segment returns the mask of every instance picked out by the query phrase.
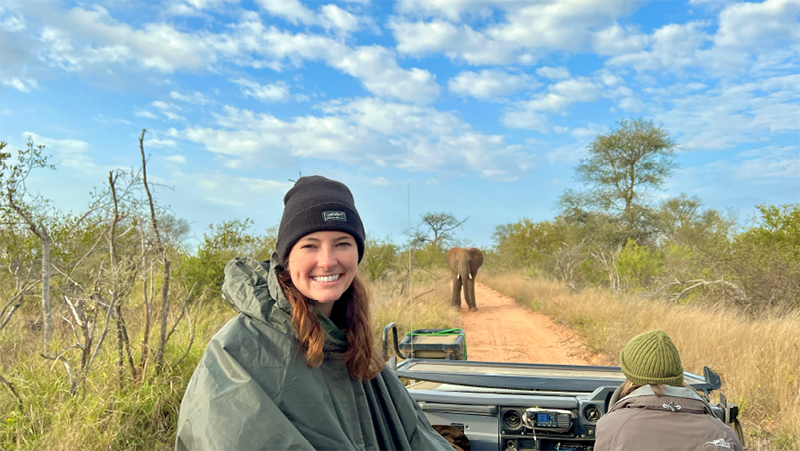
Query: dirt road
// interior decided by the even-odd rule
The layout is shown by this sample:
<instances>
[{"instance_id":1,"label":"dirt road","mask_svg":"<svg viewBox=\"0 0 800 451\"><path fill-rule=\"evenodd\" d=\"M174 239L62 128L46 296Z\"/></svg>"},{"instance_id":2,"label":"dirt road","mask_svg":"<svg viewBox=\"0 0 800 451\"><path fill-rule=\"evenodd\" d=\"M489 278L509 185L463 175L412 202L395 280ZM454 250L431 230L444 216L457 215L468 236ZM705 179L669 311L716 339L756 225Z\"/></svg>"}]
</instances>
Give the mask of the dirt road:
<instances>
[{"instance_id":1,"label":"dirt road","mask_svg":"<svg viewBox=\"0 0 800 451\"><path fill-rule=\"evenodd\" d=\"M465 332L468 348L468 359L474 361L493 361L527 363L548 363L584 365L601 363L603 356L593 356L569 328L556 324L551 318L522 306L509 297L503 295L482 284L475 283L478 312L469 312L463 303L461 313L461 326Z\"/></svg>"}]
</instances>

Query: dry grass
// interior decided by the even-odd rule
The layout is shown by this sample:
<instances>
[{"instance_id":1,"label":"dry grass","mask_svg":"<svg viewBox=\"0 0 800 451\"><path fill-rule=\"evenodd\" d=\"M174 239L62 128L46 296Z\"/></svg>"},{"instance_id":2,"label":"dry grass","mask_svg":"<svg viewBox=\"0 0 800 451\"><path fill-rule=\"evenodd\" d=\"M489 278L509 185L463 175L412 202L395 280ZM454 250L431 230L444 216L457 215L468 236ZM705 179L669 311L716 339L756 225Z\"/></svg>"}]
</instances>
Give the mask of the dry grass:
<instances>
[{"instance_id":1,"label":"dry grass","mask_svg":"<svg viewBox=\"0 0 800 451\"><path fill-rule=\"evenodd\" d=\"M178 411L185 388L208 342L235 312L220 300L207 302L197 322L197 336L191 352L179 366L157 377L151 374L146 382L127 380L121 389L116 364L116 332L113 322L102 353L98 357L99 366L87 378L85 396L70 398L68 377L62 365L40 358L41 332L28 330L22 326L39 318L35 308L30 312L18 312L13 321L0 335L0 374L13 383L24 404L22 413L17 409L17 400L4 386L0 386L0 449L39 450L70 450L81 449L104 450L165 450L173 448ZM454 323L456 313L448 307L449 295L446 282L441 282L436 274L425 274L416 279L412 285L413 302L397 293L398 281L369 284L374 300L373 308L374 328L377 338L387 322L396 322L402 334L414 328L450 328ZM142 323L140 319L141 301L134 298L127 303L126 318L136 361L140 355ZM184 322L168 344L165 361L176 362L188 345L188 330ZM64 320L56 322L52 348L61 349L75 342ZM77 366L78 350L73 349L66 354L72 366ZM158 341L158 328L151 333L150 343L153 347ZM66 312L54 311L54 319L67 316Z\"/></svg>"},{"instance_id":2,"label":"dry grass","mask_svg":"<svg viewBox=\"0 0 800 451\"><path fill-rule=\"evenodd\" d=\"M388 323L393 322L398 326L400 337L414 329L440 328L452 328L457 320L458 314L456 310L450 307L450 293L447 278L438 273L427 274L412 282L411 295L399 293L399 281L383 281L370 284L374 301L372 313L374 334L379 340L383 329Z\"/></svg>"},{"instance_id":3,"label":"dry grass","mask_svg":"<svg viewBox=\"0 0 800 451\"><path fill-rule=\"evenodd\" d=\"M520 274L484 275L481 282L502 293L572 326L593 350L605 354L615 362L620 351L631 337L643 331L661 329L668 333L680 351L685 370L702 375L703 365L708 366L720 374L723 384L722 389L730 401L740 405L745 430L750 436L749 449L800 450L800 312L764 315L753 318L723 304L712 306L673 305L617 296L603 290L588 290L575 294L558 282L541 279L526 279Z\"/></svg>"}]
</instances>

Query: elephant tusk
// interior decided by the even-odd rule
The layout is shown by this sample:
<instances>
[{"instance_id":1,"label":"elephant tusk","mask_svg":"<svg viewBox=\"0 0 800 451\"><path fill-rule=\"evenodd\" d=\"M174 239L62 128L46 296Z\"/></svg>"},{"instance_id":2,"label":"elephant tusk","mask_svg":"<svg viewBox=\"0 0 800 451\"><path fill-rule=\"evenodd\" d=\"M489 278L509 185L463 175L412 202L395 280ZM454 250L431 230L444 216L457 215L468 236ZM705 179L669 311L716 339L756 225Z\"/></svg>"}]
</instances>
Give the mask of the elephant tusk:
<instances>
[{"instance_id":1,"label":"elephant tusk","mask_svg":"<svg viewBox=\"0 0 800 451\"><path fill-rule=\"evenodd\" d=\"M460 279L460 274L461 273L457 274L457 280Z\"/></svg>"},{"instance_id":2,"label":"elephant tusk","mask_svg":"<svg viewBox=\"0 0 800 451\"><path fill-rule=\"evenodd\" d=\"M470 272L469 277L472 281L473 278Z\"/></svg>"}]
</instances>

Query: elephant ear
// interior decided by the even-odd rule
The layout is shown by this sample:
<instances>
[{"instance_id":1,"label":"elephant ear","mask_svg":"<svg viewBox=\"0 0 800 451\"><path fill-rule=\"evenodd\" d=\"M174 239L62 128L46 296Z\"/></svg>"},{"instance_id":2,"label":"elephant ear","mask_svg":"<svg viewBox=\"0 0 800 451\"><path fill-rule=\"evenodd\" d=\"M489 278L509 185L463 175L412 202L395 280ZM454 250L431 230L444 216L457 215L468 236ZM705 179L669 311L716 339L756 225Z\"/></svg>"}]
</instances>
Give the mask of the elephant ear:
<instances>
[{"instance_id":1,"label":"elephant ear","mask_svg":"<svg viewBox=\"0 0 800 451\"><path fill-rule=\"evenodd\" d=\"M470 264L470 271L474 278L477 273L478 269L482 266L484 258L482 253L479 249L475 248L469 248L468 251L471 257Z\"/></svg>"}]
</instances>

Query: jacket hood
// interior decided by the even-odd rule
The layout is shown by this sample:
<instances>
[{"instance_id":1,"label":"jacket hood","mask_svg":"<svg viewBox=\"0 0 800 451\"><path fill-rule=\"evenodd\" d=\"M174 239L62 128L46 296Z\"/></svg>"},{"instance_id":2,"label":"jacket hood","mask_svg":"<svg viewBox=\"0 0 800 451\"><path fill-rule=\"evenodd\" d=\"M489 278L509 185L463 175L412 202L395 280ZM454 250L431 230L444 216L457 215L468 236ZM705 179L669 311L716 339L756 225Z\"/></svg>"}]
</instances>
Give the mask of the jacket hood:
<instances>
[{"instance_id":1,"label":"jacket hood","mask_svg":"<svg viewBox=\"0 0 800 451\"><path fill-rule=\"evenodd\" d=\"M225 276L221 292L224 300L236 311L243 314L256 321L267 324L292 335L296 337L296 332L291 325L292 306L284 294L277 279L277 275L269 260L262 262L250 257L236 257L227 264L224 271ZM347 348L346 335L326 316L315 307L313 308L326 336L325 351L344 352ZM276 260L274 254L272 262Z\"/></svg>"}]
</instances>

